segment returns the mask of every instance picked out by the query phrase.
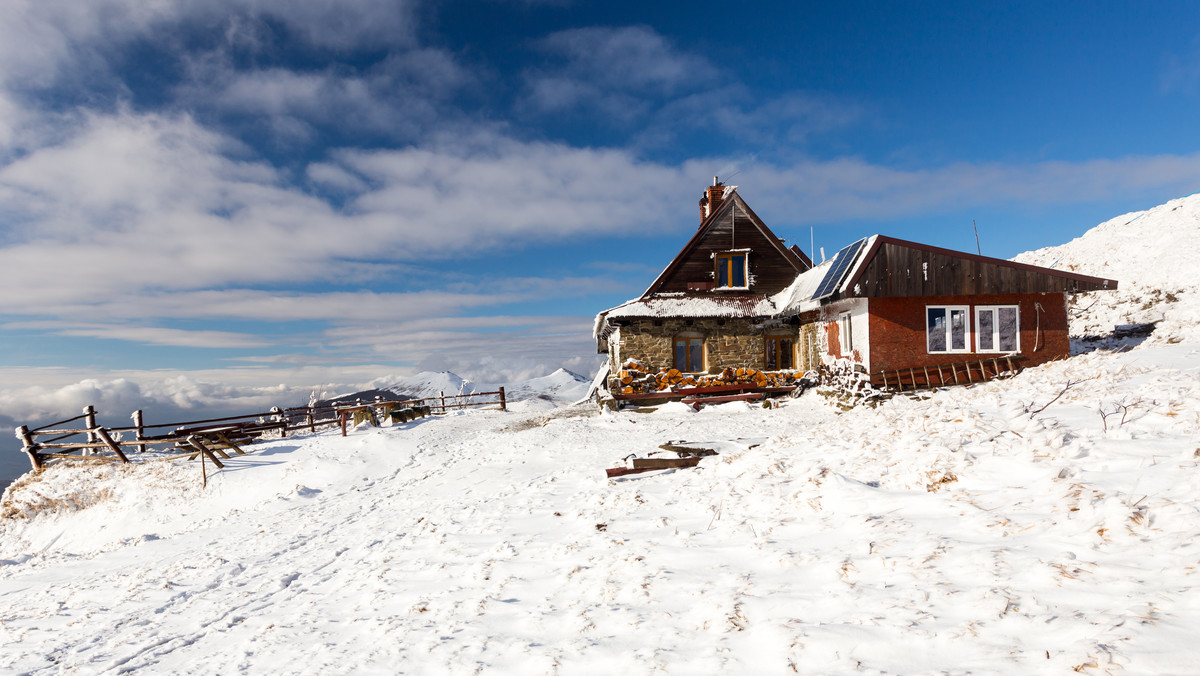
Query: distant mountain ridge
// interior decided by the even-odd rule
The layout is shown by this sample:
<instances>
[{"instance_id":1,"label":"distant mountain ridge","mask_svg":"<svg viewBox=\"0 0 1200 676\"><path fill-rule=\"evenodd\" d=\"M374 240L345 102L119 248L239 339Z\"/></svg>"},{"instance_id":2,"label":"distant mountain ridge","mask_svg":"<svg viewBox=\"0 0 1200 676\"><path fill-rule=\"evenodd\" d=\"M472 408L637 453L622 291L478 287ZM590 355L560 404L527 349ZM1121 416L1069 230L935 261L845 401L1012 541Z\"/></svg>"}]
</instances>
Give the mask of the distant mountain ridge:
<instances>
[{"instance_id":1,"label":"distant mountain ridge","mask_svg":"<svg viewBox=\"0 0 1200 676\"><path fill-rule=\"evenodd\" d=\"M378 397L387 398L418 399L482 392L493 392L504 386L507 402L517 409L555 408L575 403L586 396L591 379L561 368L547 375L512 383L494 384L474 382L449 371L434 372L428 371L401 379L392 384L330 398L327 402L343 402L356 400L371 401Z\"/></svg>"}]
</instances>

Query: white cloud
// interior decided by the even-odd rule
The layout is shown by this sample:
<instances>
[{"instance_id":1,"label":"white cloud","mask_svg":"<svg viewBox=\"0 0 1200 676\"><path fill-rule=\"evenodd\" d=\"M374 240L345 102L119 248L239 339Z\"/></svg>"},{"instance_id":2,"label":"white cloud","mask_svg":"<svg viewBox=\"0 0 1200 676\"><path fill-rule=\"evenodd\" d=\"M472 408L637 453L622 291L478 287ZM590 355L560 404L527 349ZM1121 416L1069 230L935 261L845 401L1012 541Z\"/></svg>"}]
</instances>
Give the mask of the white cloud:
<instances>
[{"instance_id":1,"label":"white cloud","mask_svg":"<svg viewBox=\"0 0 1200 676\"><path fill-rule=\"evenodd\" d=\"M19 0L0 4L0 61L6 65L0 73L0 82L20 81L25 86L46 86L71 64L103 61L106 51L141 37L163 37L181 29L222 26L227 40L241 44L261 42L269 29L264 20L276 21L290 31L290 37L313 47L337 50L366 49L415 45L416 21L411 3L404 0L307 0L303 2L248 0L194 0L187 2L163 2L155 0L92 0L82 3L71 0Z\"/></svg>"},{"instance_id":2,"label":"white cloud","mask_svg":"<svg viewBox=\"0 0 1200 676\"><path fill-rule=\"evenodd\" d=\"M557 116L567 112L585 116L599 127L631 128L635 147L668 148L689 134L708 133L718 149L729 148L734 141L770 147L783 142L793 146L807 141L812 135L846 127L864 117L860 106L823 94L792 92L763 98L741 82L736 69L717 66L701 55L673 45L668 39L644 25L615 28L597 27L560 31L540 40L536 46L558 61L526 71L522 110Z\"/></svg>"},{"instance_id":3,"label":"white cloud","mask_svg":"<svg viewBox=\"0 0 1200 676\"><path fill-rule=\"evenodd\" d=\"M311 176L339 185L344 203L337 205L287 184L283 175L269 164L242 159L242 146L183 117L123 114L89 117L78 133L0 166L0 201L8 214L0 234L0 311L45 316L68 311L86 322L119 317L172 317L355 318L382 311L403 318L533 298L550 287L578 292L586 287L498 277L485 292L291 293L286 285L353 278L361 283L434 261L581 237L600 242L605 236L685 232L694 219L692 206L713 167L739 165L737 158L695 159L680 165L644 161L627 151L519 141L482 133L464 141L392 150L344 150L313 166ZM805 160L789 164L745 163L737 180L762 215L797 224L892 218L961 207L1015 203L1068 204L1147 194L1183 194L1200 181L1200 154L1024 164L962 164L905 170L855 159ZM285 285L271 292L254 288L263 284Z\"/></svg>"},{"instance_id":4,"label":"white cloud","mask_svg":"<svg viewBox=\"0 0 1200 676\"><path fill-rule=\"evenodd\" d=\"M784 166L766 164L743 166L737 180L745 186L744 194L760 214L786 214L789 221L797 224L847 221L855 219L883 220L983 205L1029 204L1056 205L1100 202L1118 197L1126 199L1151 196L1159 200L1192 192L1200 181L1200 153L1188 155L1167 155L1088 160L1075 162L1051 161L1025 164L959 163L939 167L916 169L899 169L850 158L827 161L808 160Z\"/></svg>"},{"instance_id":5,"label":"white cloud","mask_svg":"<svg viewBox=\"0 0 1200 676\"><path fill-rule=\"evenodd\" d=\"M0 413L22 424L38 424L79 414L84 406L94 406L99 416L110 425L125 419L136 409L148 410L146 422L150 424L197 417L197 413L208 415L230 415L263 412L274 406L286 407L306 404L314 388L332 395L366 389L371 381L378 378L394 380L413 371L392 374L390 367L368 364L352 366L309 366L292 369L216 369L189 371L171 370L146 371L130 370L101 373L60 368L0 368L0 379L7 385L0 389Z\"/></svg>"},{"instance_id":6,"label":"white cloud","mask_svg":"<svg viewBox=\"0 0 1200 676\"><path fill-rule=\"evenodd\" d=\"M147 345L207 348L246 348L267 346L268 342L257 336L241 333L207 330L187 330L145 326L136 326L124 323L118 325L108 324L76 324L62 321L36 322L11 322L0 326L2 330L36 330L49 331L61 336L86 337L126 341Z\"/></svg>"},{"instance_id":7,"label":"white cloud","mask_svg":"<svg viewBox=\"0 0 1200 676\"><path fill-rule=\"evenodd\" d=\"M190 110L215 114L247 135L246 128L267 129L280 143L307 142L328 133L352 136L371 135L399 140L413 140L463 117L461 112L448 104L450 99L465 87L477 84L475 77L443 49L413 48L391 53L387 57L359 69L339 62L316 70L295 70L287 67L243 68L231 55L219 53L188 57L189 69L187 80L174 89L175 103Z\"/></svg>"},{"instance_id":8,"label":"white cloud","mask_svg":"<svg viewBox=\"0 0 1200 676\"><path fill-rule=\"evenodd\" d=\"M543 38L537 45L542 49L565 59L565 71L579 79L595 83L608 89L669 92L682 87L692 87L718 75L717 71L706 59L677 49L664 37L648 26L639 25L620 27L590 27L560 31Z\"/></svg>"}]
</instances>

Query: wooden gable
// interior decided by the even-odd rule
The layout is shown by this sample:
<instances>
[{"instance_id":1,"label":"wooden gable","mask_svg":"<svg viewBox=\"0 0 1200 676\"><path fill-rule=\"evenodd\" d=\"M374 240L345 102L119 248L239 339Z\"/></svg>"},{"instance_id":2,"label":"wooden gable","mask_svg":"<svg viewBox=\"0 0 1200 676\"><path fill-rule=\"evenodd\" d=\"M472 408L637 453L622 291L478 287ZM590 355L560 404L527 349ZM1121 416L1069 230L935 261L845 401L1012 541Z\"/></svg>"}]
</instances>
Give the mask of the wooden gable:
<instances>
[{"instance_id":1,"label":"wooden gable","mask_svg":"<svg viewBox=\"0 0 1200 676\"><path fill-rule=\"evenodd\" d=\"M795 278L797 274L808 269L809 265L783 244L748 206L736 191L731 191L730 196L702 222L700 228L645 293L644 298L657 293L682 292L722 294L720 291L709 291L714 283L715 255L738 250L749 250L750 294L774 294L786 288Z\"/></svg>"},{"instance_id":2,"label":"wooden gable","mask_svg":"<svg viewBox=\"0 0 1200 676\"><path fill-rule=\"evenodd\" d=\"M1074 292L1117 289L1116 281L949 250L878 235L845 287L845 297L903 297L1058 292Z\"/></svg>"}]
</instances>

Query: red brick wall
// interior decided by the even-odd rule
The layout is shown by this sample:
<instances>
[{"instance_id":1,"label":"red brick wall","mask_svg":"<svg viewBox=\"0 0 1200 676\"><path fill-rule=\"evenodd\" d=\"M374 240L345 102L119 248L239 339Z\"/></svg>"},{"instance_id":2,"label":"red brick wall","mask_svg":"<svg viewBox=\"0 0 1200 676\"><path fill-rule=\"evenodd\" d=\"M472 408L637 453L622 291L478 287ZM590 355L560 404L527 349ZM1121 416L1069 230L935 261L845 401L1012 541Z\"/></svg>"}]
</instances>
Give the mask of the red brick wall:
<instances>
[{"instance_id":1,"label":"red brick wall","mask_svg":"<svg viewBox=\"0 0 1200 676\"><path fill-rule=\"evenodd\" d=\"M894 298L869 298L870 322L869 328L870 372L875 373L886 370L962 362L976 356L974 336L975 305L1019 305L1020 353L1024 358L1021 365L1030 366L1070 355L1065 293L1037 293L966 296ZM970 309L971 352L927 354L925 311L927 305L967 305ZM998 353L985 353L977 355L983 358L994 358ZM1039 303L1043 311L1038 314L1034 303Z\"/></svg>"}]
</instances>

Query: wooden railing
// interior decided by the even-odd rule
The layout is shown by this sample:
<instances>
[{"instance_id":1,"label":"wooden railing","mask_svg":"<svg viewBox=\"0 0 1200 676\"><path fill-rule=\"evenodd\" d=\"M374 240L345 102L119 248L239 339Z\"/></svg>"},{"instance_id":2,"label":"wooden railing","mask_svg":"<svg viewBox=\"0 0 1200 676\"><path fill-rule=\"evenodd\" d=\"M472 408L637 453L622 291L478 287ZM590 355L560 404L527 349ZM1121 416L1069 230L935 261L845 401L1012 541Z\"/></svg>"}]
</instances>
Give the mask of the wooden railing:
<instances>
[{"instance_id":1,"label":"wooden railing","mask_svg":"<svg viewBox=\"0 0 1200 676\"><path fill-rule=\"evenodd\" d=\"M81 415L31 429L23 425L15 428L15 433L35 470L43 468L47 459L74 460L103 460L130 463L130 453L143 454L157 446L166 447L167 455L155 454L155 459L206 457L221 468L219 456L229 459L226 449L242 455L241 445L255 441L269 433L285 437L292 432L303 431L314 433L320 428L339 425L345 435L347 422L360 412L376 426L383 415L401 423L431 414L445 414L452 410L471 407L496 406L501 410L507 410L505 389L501 386L498 391L412 399L357 401L306 407L274 408L266 412L182 422L145 424L141 409L132 414L133 425L124 427L104 427L97 424L95 407L86 406Z\"/></svg>"}]
</instances>

